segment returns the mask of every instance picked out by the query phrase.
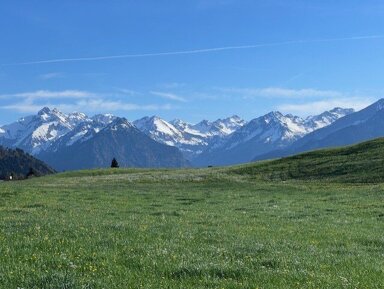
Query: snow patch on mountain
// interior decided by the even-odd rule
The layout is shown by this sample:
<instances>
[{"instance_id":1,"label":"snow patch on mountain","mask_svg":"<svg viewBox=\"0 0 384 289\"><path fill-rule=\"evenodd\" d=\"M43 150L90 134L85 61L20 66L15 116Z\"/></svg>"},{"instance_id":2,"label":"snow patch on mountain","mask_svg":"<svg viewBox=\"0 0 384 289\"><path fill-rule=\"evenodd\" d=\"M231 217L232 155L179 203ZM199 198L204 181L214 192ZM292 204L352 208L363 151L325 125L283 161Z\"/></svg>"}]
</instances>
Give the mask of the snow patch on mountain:
<instances>
[{"instance_id":1,"label":"snow patch on mountain","mask_svg":"<svg viewBox=\"0 0 384 289\"><path fill-rule=\"evenodd\" d=\"M218 143L225 137L229 135L244 124L246 122L237 116L233 116L225 119L221 119L211 122L207 120L204 120L196 124L191 124L178 119L168 122L157 116L150 117L145 117L133 122L136 127L156 141L179 148L189 160L205 150L209 147Z\"/></svg>"},{"instance_id":2,"label":"snow patch on mountain","mask_svg":"<svg viewBox=\"0 0 384 289\"><path fill-rule=\"evenodd\" d=\"M340 118L341 118L354 112L354 109L345 109L338 107L328 111L327 111L319 115L314 116L310 116L305 119L305 125L312 131L325 127L331 124Z\"/></svg>"},{"instance_id":3,"label":"snow patch on mountain","mask_svg":"<svg viewBox=\"0 0 384 289\"><path fill-rule=\"evenodd\" d=\"M117 117L111 114L98 114L94 116L91 119L97 123L105 125L107 125L113 122Z\"/></svg>"},{"instance_id":4,"label":"snow patch on mountain","mask_svg":"<svg viewBox=\"0 0 384 289\"><path fill-rule=\"evenodd\" d=\"M264 154L270 151L280 149L288 146L308 134L317 129L328 125L340 118L352 112L353 110L345 110L337 108L317 116L310 117L306 119L289 114L285 115L277 111L271 112L263 116L254 119L236 130L228 136L223 138L214 145L207 148L203 153L193 160L194 164L198 166L215 165L227 165L251 161L257 154Z\"/></svg>"},{"instance_id":5,"label":"snow patch on mountain","mask_svg":"<svg viewBox=\"0 0 384 289\"><path fill-rule=\"evenodd\" d=\"M191 124L179 119L174 120L169 122L157 116L145 117L131 123L125 119L109 114L98 114L92 117L80 112L66 114L54 109L45 107L35 115L24 117L15 122L0 128L0 145L11 147L18 147L34 155L44 152L58 152L62 149L91 139L107 128L112 131L138 129L154 140L167 145L177 147L187 159L191 160L203 155L213 152L224 154L237 148L241 151L243 146L254 146L261 150L285 146L313 131L329 125L338 119L354 111L350 109L336 108L316 116L312 116L305 119L288 114L284 115L279 112L272 112L247 122L235 115L230 117L213 121L204 120L195 124ZM384 109L384 103L375 105L374 110ZM247 152L253 152L249 148Z\"/></svg>"},{"instance_id":6,"label":"snow patch on mountain","mask_svg":"<svg viewBox=\"0 0 384 289\"><path fill-rule=\"evenodd\" d=\"M76 112L68 114L64 114L56 109L52 109L45 107L35 115L25 117L20 119L16 122L1 127L0 134L0 144L4 144L11 147L18 147L23 149L30 153L35 155L47 150L56 150L52 145L62 143L57 141L72 134L66 143L68 146L72 145L86 136L93 137L87 131L91 129L95 133L112 121L115 117L111 115L97 115L92 119L87 117L84 113Z\"/></svg>"}]
</instances>

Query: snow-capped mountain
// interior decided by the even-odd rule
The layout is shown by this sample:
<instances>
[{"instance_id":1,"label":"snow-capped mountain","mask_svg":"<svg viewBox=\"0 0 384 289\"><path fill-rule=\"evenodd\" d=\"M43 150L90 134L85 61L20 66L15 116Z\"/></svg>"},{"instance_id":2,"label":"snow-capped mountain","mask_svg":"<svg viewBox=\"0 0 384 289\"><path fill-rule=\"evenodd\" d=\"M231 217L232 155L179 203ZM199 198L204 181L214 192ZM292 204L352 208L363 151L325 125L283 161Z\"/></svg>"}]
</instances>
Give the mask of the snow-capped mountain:
<instances>
[{"instance_id":1,"label":"snow-capped mountain","mask_svg":"<svg viewBox=\"0 0 384 289\"><path fill-rule=\"evenodd\" d=\"M83 113L76 112L68 114L64 114L56 109L51 109L44 107L35 115L24 117L11 124L1 127L0 132L0 143L8 147L18 147L33 155L37 155L45 151L58 151L60 146L64 145L69 146L79 141L82 142L92 137L103 128L113 121L116 117L109 114L104 115L100 114L90 118Z\"/></svg>"},{"instance_id":2,"label":"snow-capped mountain","mask_svg":"<svg viewBox=\"0 0 384 289\"><path fill-rule=\"evenodd\" d=\"M341 118L354 112L354 109L345 109L338 107L328 111L327 111L319 115L313 116L311 116L305 119L305 125L310 128L311 128L312 131L325 127L331 124L340 118Z\"/></svg>"},{"instance_id":3,"label":"snow-capped mountain","mask_svg":"<svg viewBox=\"0 0 384 289\"><path fill-rule=\"evenodd\" d=\"M266 154L268 152L286 147L320 127L326 126L338 119L352 112L354 110L336 108L328 112L325 112L320 115L311 117L304 119L290 114L284 115L279 112L271 112L258 118L252 120L229 136L224 142L207 150L199 156L193 161L194 165L200 166L211 165L227 165L247 162L258 155Z\"/></svg>"},{"instance_id":4,"label":"snow-capped mountain","mask_svg":"<svg viewBox=\"0 0 384 289\"><path fill-rule=\"evenodd\" d=\"M327 126L346 115L350 114L353 110L337 108L319 115L309 117L305 119L288 114L284 115L279 112L272 112L261 117L256 118L247 123L238 116L234 116L214 121L204 120L196 124L191 124L178 119L169 122L158 117L145 117L132 123L110 114L101 114L89 117L83 113L78 112L66 114L54 109L50 109L45 107L35 115L24 117L11 124L0 127L0 145L13 148L20 148L31 154L46 160L55 168L53 161L64 164L63 158L76 155L75 148L92 147L94 153L104 154L104 163L110 155L102 153L103 148L110 153L119 152L119 148L110 145L124 146L122 135L126 135L126 142L132 147L124 149L141 157L151 156L148 160L132 159L126 159L126 164L146 166L151 166L150 159L154 160L152 166L166 166L185 165L185 160L180 159L176 152L180 151L184 157L198 166L209 165L232 164L246 162L257 156L278 149L284 148L314 131ZM148 145L146 154L142 155L136 150L132 149L138 145L136 141L148 140L148 136L154 142ZM175 148L168 152L166 158L157 158L152 149L158 152L165 152L164 148L153 145L158 143ZM119 134L119 141L100 140L101 136L118 137L113 131L122 131L123 128L126 132ZM110 133L105 133L107 127ZM136 133L127 133L134 130ZM141 134L146 137L137 136Z\"/></svg>"},{"instance_id":5,"label":"snow-capped mountain","mask_svg":"<svg viewBox=\"0 0 384 289\"><path fill-rule=\"evenodd\" d=\"M51 110L46 107L39 111L37 115L29 116L20 119L16 122L2 127L2 132L0 132L0 143L10 147L17 147L35 155L47 149L51 143L65 135L87 119L85 115L80 113L64 114L56 109Z\"/></svg>"},{"instance_id":6,"label":"snow-capped mountain","mask_svg":"<svg viewBox=\"0 0 384 289\"><path fill-rule=\"evenodd\" d=\"M179 148L187 159L192 159L209 147L218 143L224 138L235 131L239 128L246 122L237 116L233 116L225 119L220 119L213 122L204 120L194 125L190 124L178 119L168 122L156 116L146 117L133 122L137 128L158 142Z\"/></svg>"},{"instance_id":7,"label":"snow-capped mountain","mask_svg":"<svg viewBox=\"0 0 384 289\"><path fill-rule=\"evenodd\" d=\"M200 133L201 134L208 136L225 136L229 135L244 125L246 122L238 116L234 115L225 119L219 119L213 122L207 121L209 120L204 120L200 122L195 125L191 126L192 129Z\"/></svg>"},{"instance_id":8,"label":"snow-capped mountain","mask_svg":"<svg viewBox=\"0 0 384 289\"><path fill-rule=\"evenodd\" d=\"M135 121L133 123L138 129L146 134L156 141L172 146L176 146L177 143L180 142L183 136L180 130L175 127L170 123L156 116L150 117L145 117Z\"/></svg>"},{"instance_id":9,"label":"snow-capped mountain","mask_svg":"<svg viewBox=\"0 0 384 289\"><path fill-rule=\"evenodd\" d=\"M113 157L118 157L121 166L156 167L180 167L189 165L177 148L164 145L150 138L125 119L108 114L100 114L90 118L82 113L75 113L65 114L55 109L45 107L35 115L25 117L14 123L1 127L0 134L0 144L9 147L17 147L40 158L58 170L100 167L108 166Z\"/></svg>"},{"instance_id":10,"label":"snow-capped mountain","mask_svg":"<svg viewBox=\"0 0 384 289\"><path fill-rule=\"evenodd\" d=\"M78 125L62 137L55 140L51 142L50 146L49 146L43 151L48 152L56 152L66 147L71 146L77 143L81 143L88 140L92 138L111 122L112 124L112 120L109 122L100 122L100 118L95 120L93 119L88 119Z\"/></svg>"},{"instance_id":11,"label":"snow-capped mountain","mask_svg":"<svg viewBox=\"0 0 384 289\"><path fill-rule=\"evenodd\" d=\"M91 118L94 122L105 126L109 124L114 121L117 117L111 114L97 114Z\"/></svg>"},{"instance_id":12,"label":"snow-capped mountain","mask_svg":"<svg viewBox=\"0 0 384 289\"><path fill-rule=\"evenodd\" d=\"M289 146L280 150L272 151L267 154L256 157L255 160L279 157L291 155L306 151L322 148L349 145L368 140L379 137L384 137L384 99L382 99L360 111L349 114L335 121L330 125L314 131L293 143Z\"/></svg>"},{"instance_id":13,"label":"snow-capped mountain","mask_svg":"<svg viewBox=\"0 0 384 289\"><path fill-rule=\"evenodd\" d=\"M177 148L158 143L140 131L132 124L124 118L115 117L113 121L103 128L92 137L76 142L69 146L61 146L59 152L46 151L38 156L49 164L54 164L58 170L67 170L106 167L110 165L112 158L116 158L121 166L126 167L185 167L189 165Z\"/></svg>"}]
</instances>

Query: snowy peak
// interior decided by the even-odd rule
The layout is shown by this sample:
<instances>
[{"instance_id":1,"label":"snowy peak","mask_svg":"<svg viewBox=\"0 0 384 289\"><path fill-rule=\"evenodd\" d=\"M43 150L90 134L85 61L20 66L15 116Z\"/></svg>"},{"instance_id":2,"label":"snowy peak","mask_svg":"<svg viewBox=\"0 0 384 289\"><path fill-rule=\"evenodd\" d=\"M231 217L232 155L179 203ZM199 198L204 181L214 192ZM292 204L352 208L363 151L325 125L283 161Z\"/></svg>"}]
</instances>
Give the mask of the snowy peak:
<instances>
[{"instance_id":1,"label":"snowy peak","mask_svg":"<svg viewBox=\"0 0 384 289\"><path fill-rule=\"evenodd\" d=\"M37 115L25 117L20 119L16 122L9 125L3 126L4 134L0 135L5 139L8 146L21 148L33 154L36 154L48 147L52 141L64 135L74 128L67 116L56 109L52 110L46 107L39 111Z\"/></svg>"},{"instance_id":2,"label":"snowy peak","mask_svg":"<svg viewBox=\"0 0 384 289\"><path fill-rule=\"evenodd\" d=\"M132 124L125 118L116 117L114 121L109 124L109 125L105 127L105 131L109 129L115 131L121 130L125 130L134 128L136 127Z\"/></svg>"},{"instance_id":3,"label":"snowy peak","mask_svg":"<svg viewBox=\"0 0 384 289\"><path fill-rule=\"evenodd\" d=\"M203 120L196 124L190 124L182 120L178 119L173 120L169 122L171 124L180 131L187 133L198 135L204 137L211 137L219 135L225 136L231 134L239 128L243 126L246 122L238 116L236 115L223 119L218 119L215 121Z\"/></svg>"},{"instance_id":4,"label":"snowy peak","mask_svg":"<svg viewBox=\"0 0 384 289\"><path fill-rule=\"evenodd\" d=\"M68 116L62 113L58 110L55 107L52 111L50 108L46 107L45 107L39 111L37 115L39 116L41 121L45 122L52 121L58 121L64 124L67 123L68 119Z\"/></svg>"},{"instance_id":5,"label":"snowy peak","mask_svg":"<svg viewBox=\"0 0 384 289\"><path fill-rule=\"evenodd\" d=\"M145 117L141 119L134 121L133 124L140 130L144 132L149 135L156 140L161 142L162 137L168 139L162 142L170 141L170 138L182 137L182 133L174 126L170 123L164 120L157 116L153 116L151 117Z\"/></svg>"},{"instance_id":6,"label":"snowy peak","mask_svg":"<svg viewBox=\"0 0 384 289\"><path fill-rule=\"evenodd\" d=\"M176 119L168 122L156 116L147 117L134 121L134 125L140 130L149 136L153 139L166 145L175 146L181 150L187 158L191 159L205 150L212 145L216 145L222 141L222 139L231 134L246 122L239 117L235 116L214 121L204 120L196 124L190 124L180 119Z\"/></svg>"},{"instance_id":7,"label":"snowy peak","mask_svg":"<svg viewBox=\"0 0 384 289\"><path fill-rule=\"evenodd\" d=\"M247 142L251 140L266 143L290 142L307 133L307 129L303 124L303 120L297 116L289 115L284 115L280 112L274 111L258 118L252 120L237 131L233 135L231 138L233 142L227 145L229 149L241 143Z\"/></svg>"},{"instance_id":8,"label":"snowy peak","mask_svg":"<svg viewBox=\"0 0 384 289\"><path fill-rule=\"evenodd\" d=\"M183 139L183 134L181 130L170 123L164 120L157 116L150 117L145 117L135 121L133 123L139 130L143 132L154 140L161 143L172 146L177 146Z\"/></svg>"},{"instance_id":9,"label":"snowy peak","mask_svg":"<svg viewBox=\"0 0 384 289\"><path fill-rule=\"evenodd\" d=\"M111 114L98 114L94 116L91 119L96 122L105 125L107 125L113 122L116 118L117 117Z\"/></svg>"},{"instance_id":10,"label":"snowy peak","mask_svg":"<svg viewBox=\"0 0 384 289\"><path fill-rule=\"evenodd\" d=\"M305 125L312 131L325 127L331 124L337 120L354 112L354 109L349 108L345 109L343 108L337 107L329 111L327 111L315 116L309 116L309 117L305 119Z\"/></svg>"},{"instance_id":11,"label":"snowy peak","mask_svg":"<svg viewBox=\"0 0 384 289\"><path fill-rule=\"evenodd\" d=\"M244 120L237 116L233 116L223 119L218 119L215 121L211 122L207 120L204 120L194 125L190 126L191 129L194 130L200 134L209 137L220 136L224 137L229 135L241 127L246 123Z\"/></svg>"},{"instance_id":12,"label":"snowy peak","mask_svg":"<svg viewBox=\"0 0 384 289\"><path fill-rule=\"evenodd\" d=\"M334 115L338 115L339 117L339 118L352 113L356 111L355 110L351 108L345 108L335 107L335 108L329 111L329 113L333 114Z\"/></svg>"},{"instance_id":13,"label":"snowy peak","mask_svg":"<svg viewBox=\"0 0 384 289\"><path fill-rule=\"evenodd\" d=\"M192 126L191 127L191 128L204 134L209 132L212 128L213 123L212 123L207 120L202 120L202 121Z\"/></svg>"},{"instance_id":14,"label":"snowy peak","mask_svg":"<svg viewBox=\"0 0 384 289\"><path fill-rule=\"evenodd\" d=\"M47 150L56 150L56 148L51 146L61 145L63 143L58 141L65 136L64 140L67 145L71 145L79 140L83 137L91 137L116 118L111 115L98 115L92 118L80 112L75 112L67 114L60 112L57 108L51 109L45 106L35 115L28 116L20 119L16 122L2 127L0 133L0 142L8 146L21 148L35 155Z\"/></svg>"},{"instance_id":15,"label":"snowy peak","mask_svg":"<svg viewBox=\"0 0 384 289\"><path fill-rule=\"evenodd\" d=\"M38 111L37 115L41 116L46 115L52 114L51 113L51 109L49 107L45 107L43 108L39 111Z\"/></svg>"},{"instance_id":16,"label":"snowy peak","mask_svg":"<svg viewBox=\"0 0 384 289\"><path fill-rule=\"evenodd\" d=\"M246 124L246 122L238 116L236 115L223 119L219 119L214 122L213 123L213 127L214 127L223 135L229 135L236 131L238 129Z\"/></svg>"},{"instance_id":17,"label":"snowy peak","mask_svg":"<svg viewBox=\"0 0 384 289\"><path fill-rule=\"evenodd\" d=\"M78 125L83 122L89 121L90 120L87 115L86 115L83 113L76 112L68 114L67 119L69 123L72 127L74 127Z\"/></svg>"},{"instance_id":18,"label":"snowy peak","mask_svg":"<svg viewBox=\"0 0 384 289\"><path fill-rule=\"evenodd\" d=\"M57 121L64 125L69 127L73 127L84 121L88 120L89 118L83 113L75 112L68 114L68 115L61 112L57 109L55 108L51 110L50 108L46 107L42 108L37 114L37 118L41 120L41 122L50 122Z\"/></svg>"}]
</instances>

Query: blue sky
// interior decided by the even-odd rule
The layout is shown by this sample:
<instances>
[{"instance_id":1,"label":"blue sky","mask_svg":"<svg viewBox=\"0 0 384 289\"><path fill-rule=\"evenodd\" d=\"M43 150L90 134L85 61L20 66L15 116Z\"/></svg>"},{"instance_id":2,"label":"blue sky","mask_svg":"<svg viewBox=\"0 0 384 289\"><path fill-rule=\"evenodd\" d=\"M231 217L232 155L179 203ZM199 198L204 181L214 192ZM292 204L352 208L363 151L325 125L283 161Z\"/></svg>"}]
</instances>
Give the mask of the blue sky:
<instances>
[{"instance_id":1,"label":"blue sky","mask_svg":"<svg viewBox=\"0 0 384 289\"><path fill-rule=\"evenodd\" d=\"M133 120L146 115L158 115L166 119L180 118L192 122L204 119L214 119L236 114L248 120L273 110L305 116L338 106L360 108L384 96L384 1L330 0L313 1L303 0L140 0L109 1L93 0L3 0L0 4L0 124L9 123L22 116L36 113L43 106L56 107L66 112L81 111L91 115L98 113L112 113Z\"/></svg>"}]
</instances>

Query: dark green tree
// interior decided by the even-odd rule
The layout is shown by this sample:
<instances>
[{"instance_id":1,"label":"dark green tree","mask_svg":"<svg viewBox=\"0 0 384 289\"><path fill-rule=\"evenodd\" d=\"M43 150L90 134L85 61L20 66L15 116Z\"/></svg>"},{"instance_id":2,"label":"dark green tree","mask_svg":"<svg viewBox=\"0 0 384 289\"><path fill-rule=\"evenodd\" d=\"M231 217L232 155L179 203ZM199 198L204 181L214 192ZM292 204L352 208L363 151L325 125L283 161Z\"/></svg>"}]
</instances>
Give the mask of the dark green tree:
<instances>
[{"instance_id":1,"label":"dark green tree","mask_svg":"<svg viewBox=\"0 0 384 289\"><path fill-rule=\"evenodd\" d=\"M113 157L111 164L111 168L119 168L119 165L116 159L114 158Z\"/></svg>"},{"instance_id":2,"label":"dark green tree","mask_svg":"<svg viewBox=\"0 0 384 289\"><path fill-rule=\"evenodd\" d=\"M28 172L26 176L28 178L30 178L36 176L35 170L31 167L30 167Z\"/></svg>"}]
</instances>

